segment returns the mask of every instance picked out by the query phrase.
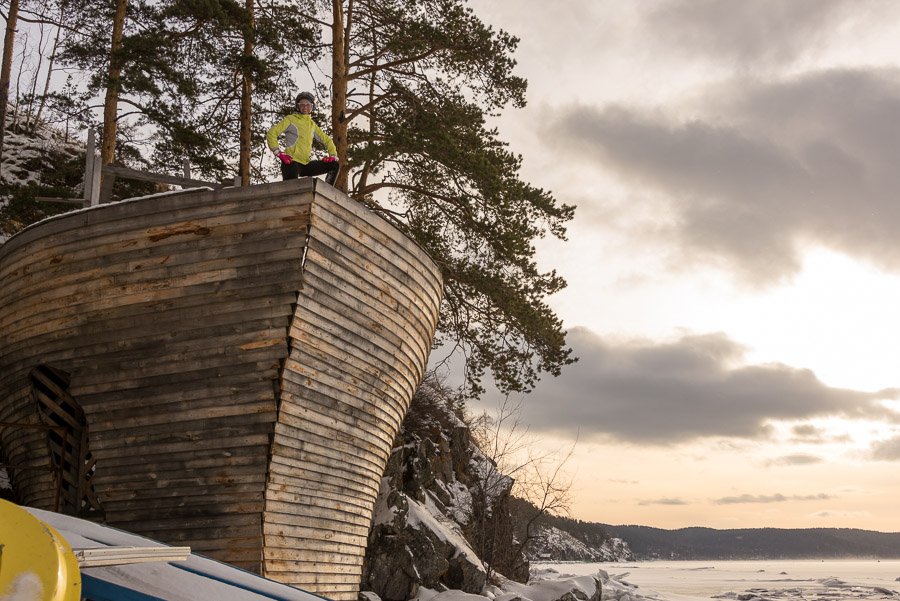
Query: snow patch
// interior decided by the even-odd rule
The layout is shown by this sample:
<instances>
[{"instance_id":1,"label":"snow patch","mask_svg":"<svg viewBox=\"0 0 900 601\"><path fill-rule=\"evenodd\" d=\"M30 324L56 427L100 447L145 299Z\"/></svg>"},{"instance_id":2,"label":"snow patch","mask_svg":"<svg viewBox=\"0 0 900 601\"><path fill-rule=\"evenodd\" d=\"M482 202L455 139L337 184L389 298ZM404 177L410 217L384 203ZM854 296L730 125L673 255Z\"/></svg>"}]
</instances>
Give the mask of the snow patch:
<instances>
[{"instance_id":1,"label":"snow patch","mask_svg":"<svg viewBox=\"0 0 900 601\"><path fill-rule=\"evenodd\" d=\"M596 594L599 583L598 576L581 576L579 577L563 578L538 581L533 581L529 584L522 584L510 581L504 582L500 587L506 594L495 597L495 601L511 601L516 597L526 598L532 601L554 601L560 599L568 593L581 593L584 599L591 599Z\"/></svg>"},{"instance_id":2,"label":"snow patch","mask_svg":"<svg viewBox=\"0 0 900 601\"><path fill-rule=\"evenodd\" d=\"M388 505L387 501L390 491L390 479L387 477L383 477L380 484L379 493L373 511L373 518L371 527L373 528L377 525L392 523L395 519L398 512L398 508Z\"/></svg>"},{"instance_id":3,"label":"snow patch","mask_svg":"<svg viewBox=\"0 0 900 601\"><path fill-rule=\"evenodd\" d=\"M43 586L39 577L33 571L26 571L17 576L7 587L0 599L0 601L41 601L43 597Z\"/></svg>"},{"instance_id":4,"label":"snow patch","mask_svg":"<svg viewBox=\"0 0 900 601\"><path fill-rule=\"evenodd\" d=\"M425 505L408 497L409 511L407 517L407 524L414 529L426 528L431 531L443 541L455 548L454 558L462 554L467 558L476 556L461 532L458 525L444 515L435 503L430 495L426 495Z\"/></svg>"}]
</instances>

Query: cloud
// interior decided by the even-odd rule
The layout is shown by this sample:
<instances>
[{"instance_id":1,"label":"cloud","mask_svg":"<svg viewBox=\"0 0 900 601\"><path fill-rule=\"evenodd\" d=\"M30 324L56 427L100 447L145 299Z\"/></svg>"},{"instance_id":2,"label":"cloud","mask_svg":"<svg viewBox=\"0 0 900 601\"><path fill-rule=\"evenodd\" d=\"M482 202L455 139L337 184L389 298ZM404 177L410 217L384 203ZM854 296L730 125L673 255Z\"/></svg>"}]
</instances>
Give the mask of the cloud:
<instances>
[{"instance_id":1,"label":"cloud","mask_svg":"<svg viewBox=\"0 0 900 601\"><path fill-rule=\"evenodd\" d=\"M679 498L659 498L661 499L649 500L643 500L638 502L638 505L642 506L655 505L665 505L670 506L685 505L689 504L687 502Z\"/></svg>"},{"instance_id":2,"label":"cloud","mask_svg":"<svg viewBox=\"0 0 900 601\"><path fill-rule=\"evenodd\" d=\"M674 217L667 216L668 234L691 262L724 266L746 281L758 285L777 283L800 270L803 246L815 243L866 259L884 268L900 271L900 207L895 200L900 178L894 159L900 152L900 70L834 70L810 73L783 80L763 82L738 79L705 91L701 117L680 115L673 109L651 109L625 105L571 106L558 111L551 125L561 141L608 173L612 173L640 193L666 196Z\"/></svg>"},{"instance_id":3,"label":"cloud","mask_svg":"<svg viewBox=\"0 0 900 601\"><path fill-rule=\"evenodd\" d=\"M766 462L766 466L789 466L810 465L824 462L826 460L823 457L815 455L801 454L792 454L772 459Z\"/></svg>"},{"instance_id":4,"label":"cloud","mask_svg":"<svg viewBox=\"0 0 900 601\"><path fill-rule=\"evenodd\" d=\"M647 16L648 38L669 51L717 61L731 61L745 65L769 65L781 66L807 54L817 52L831 40L834 28L845 26L852 11L856 16L865 10L891 9L885 2L852 0L757 0L751 2L733 2L725 0L673 0L662 3Z\"/></svg>"},{"instance_id":5,"label":"cloud","mask_svg":"<svg viewBox=\"0 0 900 601\"><path fill-rule=\"evenodd\" d=\"M667 445L707 437L761 439L769 436L772 420L802 420L816 417L835 416L898 421L899 415L881 405L880 399L896 396L897 391L891 390L875 393L828 387L810 371L779 364L743 365L744 348L723 334L691 335L660 343L642 340L622 342L603 339L583 327L568 331L567 340L580 360L566 369L564 377L543 380L524 405L523 420L531 425L532 431L578 433L582 439L613 439L638 445Z\"/></svg>"},{"instance_id":6,"label":"cloud","mask_svg":"<svg viewBox=\"0 0 900 601\"><path fill-rule=\"evenodd\" d=\"M803 501L824 500L831 499L830 495L821 493L810 495L798 495L786 496L782 494L766 495L755 495L745 494L738 496L725 497L712 501L716 504L743 504L766 503L777 503L791 501Z\"/></svg>"},{"instance_id":7,"label":"cloud","mask_svg":"<svg viewBox=\"0 0 900 601\"><path fill-rule=\"evenodd\" d=\"M872 513L865 511L845 511L823 510L811 514L807 517L827 519L840 518L868 518L872 517Z\"/></svg>"},{"instance_id":8,"label":"cloud","mask_svg":"<svg viewBox=\"0 0 900 601\"><path fill-rule=\"evenodd\" d=\"M819 443L825 441L825 430L811 424L803 424L794 426L791 430L795 441Z\"/></svg>"},{"instance_id":9,"label":"cloud","mask_svg":"<svg viewBox=\"0 0 900 601\"><path fill-rule=\"evenodd\" d=\"M809 424L802 424L792 427L790 432L793 436L791 441L796 443L811 444L842 443L852 442L851 438L848 434L838 435L829 435L825 429Z\"/></svg>"},{"instance_id":10,"label":"cloud","mask_svg":"<svg viewBox=\"0 0 900 601\"><path fill-rule=\"evenodd\" d=\"M900 435L893 438L873 443L870 448L871 452L871 457L876 460L883 461L900 461Z\"/></svg>"}]
</instances>

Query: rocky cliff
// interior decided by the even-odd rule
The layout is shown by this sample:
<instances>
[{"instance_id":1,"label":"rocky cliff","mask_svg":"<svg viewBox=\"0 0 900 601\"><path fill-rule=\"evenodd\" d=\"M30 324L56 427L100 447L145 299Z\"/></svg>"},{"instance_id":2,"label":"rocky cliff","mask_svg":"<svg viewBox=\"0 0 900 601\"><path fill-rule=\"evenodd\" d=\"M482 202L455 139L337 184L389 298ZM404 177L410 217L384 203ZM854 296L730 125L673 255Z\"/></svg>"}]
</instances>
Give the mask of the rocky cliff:
<instances>
[{"instance_id":1,"label":"rocky cliff","mask_svg":"<svg viewBox=\"0 0 900 601\"><path fill-rule=\"evenodd\" d=\"M632 559L630 551L623 541L601 537L597 540L581 540L558 528L539 526L538 536L530 538L527 546L520 545L524 502L511 497L512 479L497 472L495 465L474 443L471 431L463 420L464 411L433 382L426 382L415 395L392 452L376 505L363 574L362 590L372 592L385 601L404 601L420 595L420 588L435 591L457 590L472 594L480 594L493 583L514 581L525 582L529 577L529 559L608 561Z\"/></svg>"},{"instance_id":2,"label":"rocky cliff","mask_svg":"<svg viewBox=\"0 0 900 601\"><path fill-rule=\"evenodd\" d=\"M376 504L361 588L373 592L386 601L402 601L416 596L420 587L439 591L453 589L474 594L481 593L495 567L490 560L480 532L489 530L506 549L515 546L510 527L500 532L497 527L512 521L504 507L514 481L497 473L493 464L473 443L470 430L432 384L426 383L416 394L392 452ZM529 574L527 562L521 553L510 577L525 580ZM499 483L485 495L485 481Z\"/></svg>"}]
</instances>

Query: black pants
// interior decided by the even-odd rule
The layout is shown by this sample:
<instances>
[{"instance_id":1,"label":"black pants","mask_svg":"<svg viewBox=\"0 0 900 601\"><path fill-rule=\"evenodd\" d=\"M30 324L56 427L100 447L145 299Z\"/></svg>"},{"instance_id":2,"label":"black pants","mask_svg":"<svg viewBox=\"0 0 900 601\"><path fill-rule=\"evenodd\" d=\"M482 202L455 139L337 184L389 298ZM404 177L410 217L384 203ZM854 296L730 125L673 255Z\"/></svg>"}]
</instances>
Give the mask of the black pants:
<instances>
[{"instance_id":1,"label":"black pants","mask_svg":"<svg viewBox=\"0 0 900 601\"><path fill-rule=\"evenodd\" d=\"M281 169L283 180L296 179L300 177L317 176L328 173L325 179L326 183L333 185L338 173L340 166L339 161L327 162L320 160L314 160L305 165L295 161L289 164L281 163Z\"/></svg>"}]
</instances>

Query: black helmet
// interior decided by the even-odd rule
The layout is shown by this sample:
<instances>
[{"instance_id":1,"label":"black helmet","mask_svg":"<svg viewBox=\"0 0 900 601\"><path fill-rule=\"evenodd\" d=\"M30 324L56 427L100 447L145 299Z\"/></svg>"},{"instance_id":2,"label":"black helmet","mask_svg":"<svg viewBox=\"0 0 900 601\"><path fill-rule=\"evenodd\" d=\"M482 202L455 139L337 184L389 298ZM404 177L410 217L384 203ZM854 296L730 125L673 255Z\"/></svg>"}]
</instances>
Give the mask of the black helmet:
<instances>
[{"instance_id":1,"label":"black helmet","mask_svg":"<svg viewBox=\"0 0 900 601\"><path fill-rule=\"evenodd\" d=\"M307 100L315 107L315 99L313 95L309 92L302 92L295 98L295 105L299 103L302 100Z\"/></svg>"}]
</instances>

